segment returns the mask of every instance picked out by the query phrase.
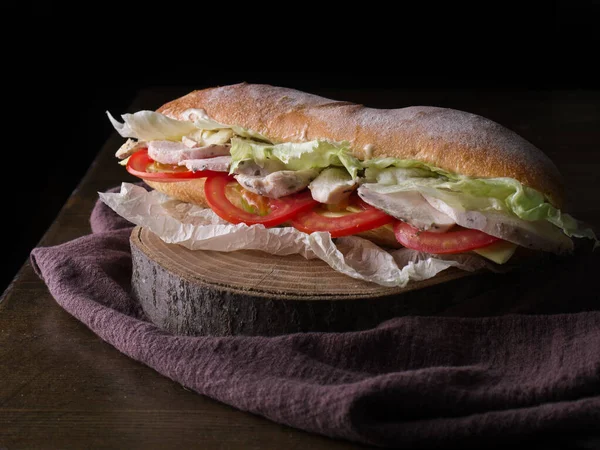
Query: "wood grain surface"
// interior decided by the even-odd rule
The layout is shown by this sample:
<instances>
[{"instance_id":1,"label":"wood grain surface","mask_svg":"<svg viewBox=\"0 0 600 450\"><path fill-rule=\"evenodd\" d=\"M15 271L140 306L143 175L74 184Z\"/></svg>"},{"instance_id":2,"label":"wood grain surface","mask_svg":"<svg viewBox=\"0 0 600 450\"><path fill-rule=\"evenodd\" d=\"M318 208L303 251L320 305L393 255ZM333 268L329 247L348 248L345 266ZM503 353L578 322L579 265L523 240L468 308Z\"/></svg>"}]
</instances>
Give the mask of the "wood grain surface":
<instances>
[{"instance_id":1,"label":"wood grain surface","mask_svg":"<svg viewBox=\"0 0 600 450\"><path fill-rule=\"evenodd\" d=\"M364 447L303 432L242 412L189 391L123 355L100 339L56 304L26 261L0 300L0 448L101 448L304 449L344 449ZM528 92L364 91L321 91L316 93L382 107L397 107L419 104L454 107L490 117L521 134L546 152L563 173L567 186L568 210L576 217L600 228L600 196L598 144L600 140L600 92L578 91L567 92L535 91ZM548 301L543 286L531 287L526 277L513 276L500 279L484 275L481 283L447 288L461 302L450 304L438 314L469 316L515 313L576 312L590 306L588 301L579 303L579 298L597 296L598 258L571 260L539 276L571 281L551 286L562 294ZM101 150L87 173L39 244L47 247L90 233L89 215L97 199L97 193L127 181L136 181L115 162L113 155L123 140L115 134ZM142 109L153 109L182 92L177 89L142 91L127 113ZM566 448L578 448L563 442L553 442ZM515 285L510 290L500 285L510 282ZM583 437L576 442L584 446Z\"/></svg>"},{"instance_id":2,"label":"wood grain surface","mask_svg":"<svg viewBox=\"0 0 600 450\"><path fill-rule=\"evenodd\" d=\"M277 256L258 251L225 252L190 250L179 245L166 243L146 228L136 227L130 237L133 262L132 291L149 319L159 327L177 334L222 336L231 335L253 335L272 336L300 332L321 331L342 332L368 329L399 315L420 313L433 314L446 307L452 297L447 295L448 282L475 274L451 268L430 279L410 283L405 287L386 287L349 277L332 269L328 264L319 259L308 260L300 255ZM414 292L427 288L427 293Z\"/></svg>"}]
</instances>

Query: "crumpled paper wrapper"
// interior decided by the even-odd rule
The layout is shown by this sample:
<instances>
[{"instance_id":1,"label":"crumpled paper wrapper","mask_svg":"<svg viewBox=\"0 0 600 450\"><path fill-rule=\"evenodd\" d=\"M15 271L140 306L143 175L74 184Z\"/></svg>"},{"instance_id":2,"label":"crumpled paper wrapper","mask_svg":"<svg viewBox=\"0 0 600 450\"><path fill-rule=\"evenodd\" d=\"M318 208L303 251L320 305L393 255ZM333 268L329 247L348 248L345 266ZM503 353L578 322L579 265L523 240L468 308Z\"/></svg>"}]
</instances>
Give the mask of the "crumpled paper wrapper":
<instances>
[{"instance_id":1,"label":"crumpled paper wrapper","mask_svg":"<svg viewBox=\"0 0 600 450\"><path fill-rule=\"evenodd\" d=\"M119 193L99 193L100 199L117 213L134 224L146 227L167 243L178 244L192 250L207 250L229 252L239 250L258 250L277 255L299 254L308 259L320 258L335 270L350 277L390 287L404 287L411 281L425 280L450 267L472 271L493 265L475 254L466 254L435 256L405 248L388 251L363 238L352 236L333 239L328 232L303 233L291 227L266 228L262 225L231 224L218 217L212 210L175 200L157 191L146 191L143 187L123 182Z\"/></svg>"}]
</instances>

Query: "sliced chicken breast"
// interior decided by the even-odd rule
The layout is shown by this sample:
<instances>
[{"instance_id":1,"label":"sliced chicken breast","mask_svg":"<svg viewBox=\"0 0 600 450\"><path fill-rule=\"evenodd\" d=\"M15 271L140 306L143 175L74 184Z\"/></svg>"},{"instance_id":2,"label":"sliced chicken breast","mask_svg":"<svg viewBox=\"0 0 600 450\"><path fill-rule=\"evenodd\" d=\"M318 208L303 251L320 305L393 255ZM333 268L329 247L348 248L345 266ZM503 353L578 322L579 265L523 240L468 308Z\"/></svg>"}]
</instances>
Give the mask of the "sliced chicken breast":
<instances>
[{"instance_id":1,"label":"sliced chicken breast","mask_svg":"<svg viewBox=\"0 0 600 450\"><path fill-rule=\"evenodd\" d=\"M462 211L453 208L440 199L425 195L424 197L434 208L452 218L458 224L466 228L476 229L504 240L529 248L556 253L570 252L574 246L572 240L557 227L546 221L526 221L517 217L496 212Z\"/></svg>"},{"instance_id":2,"label":"sliced chicken breast","mask_svg":"<svg viewBox=\"0 0 600 450\"><path fill-rule=\"evenodd\" d=\"M322 171L309 185L313 199L321 203L328 204L339 204L350 196L358 184L348 173L345 169L337 168L329 168Z\"/></svg>"},{"instance_id":3,"label":"sliced chicken breast","mask_svg":"<svg viewBox=\"0 0 600 450\"><path fill-rule=\"evenodd\" d=\"M230 153L230 145L212 145L201 147L188 147L185 143L181 142L167 141L162 140L160 141L150 141L148 144L148 155L154 160L164 164L178 164L183 161L188 160L192 160L205 159L220 156L228 156Z\"/></svg>"},{"instance_id":4,"label":"sliced chicken breast","mask_svg":"<svg viewBox=\"0 0 600 450\"><path fill-rule=\"evenodd\" d=\"M358 194L365 202L385 212L390 215L424 231L439 232L445 232L457 223L449 216L431 206L419 192L413 191L407 191L385 194L379 193L369 189L368 184L364 184L358 188Z\"/></svg>"},{"instance_id":5,"label":"sliced chicken breast","mask_svg":"<svg viewBox=\"0 0 600 450\"><path fill-rule=\"evenodd\" d=\"M116 152L115 156L120 159L125 159L127 158L137 151L147 146L147 143L144 141L137 141L133 139L128 139Z\"/></svg>"},{"instance_id":6,"label":"sliced chicken breast","mask_svg":"<svg viewBox=\"0 0 600 450\"><path fill-rule=\"evenodd\" d=\"M310 169L308 170L294 171L286 170L274 172L266 176L256 176L239 174L235 175L236 180L246 189L257 194L272 198L278 198L298 192L304 189L309 185L311 181L317 177L318 171Z\"/></svg>"},{"instance_id":7,"label":"sliced chicken breast","mask_svg":"<svg viewBox=\"0 0 600 450\"><path fill-rule=\"evenodd\" d=\"M181 166L185 166L190 170L194 172L207 170L219 172L228 172L231 164L231 156L218 156L213 158L201 159L196 159L184 160L178 163Z\"/></svg>"}]
</instances>

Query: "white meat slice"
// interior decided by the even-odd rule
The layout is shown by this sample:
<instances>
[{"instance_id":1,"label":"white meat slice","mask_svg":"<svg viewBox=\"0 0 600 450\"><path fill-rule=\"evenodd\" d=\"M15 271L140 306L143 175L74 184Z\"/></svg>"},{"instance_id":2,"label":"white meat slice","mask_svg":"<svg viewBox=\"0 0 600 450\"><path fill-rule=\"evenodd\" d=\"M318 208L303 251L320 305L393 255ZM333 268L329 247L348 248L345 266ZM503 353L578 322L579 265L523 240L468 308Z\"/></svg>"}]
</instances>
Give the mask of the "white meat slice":
<instances>
[{"instance_id":1,"label":"white meat slice","mask_svg":"<svg viewBox=\"0 0 600 450\"><path fill-rule=\"evenodd\" d=\"M285 165L281 161L275 160L267 160L263 162L263 166L259 166L256 162L249 160L241 160L235 170L235 174L239 174L253 176L259 176L264 177L272 173L285 170Z\"/></svg>"},{"instance_id":2,"label":"white meat slice","mask_svg":"<svg viewBox=\"0 0 600 450\"><path fill-rule=\"evenodd\" d=\"M206 170L214 171L219 172L228 172L229 168L231 164L231 156L219 156L205 159L194 159L184 160L179 163L180 166L184 166L190 170L194 172Z\"/></svg>"},{"instance_id":3,"label":"white meat slice","mask_svg":"<svg viewBox=\"0 0 600 450\"><path fill-rule=\"evenodd\" d=\"M304 189L309 185L311 181L317 177L318 171L312 169L296 171L286 170L274 172L266 176L255 176L239 174L235 175L236 180L246 189L257 194L272 198L278 198L298 192Z\"/></svg>"},{"instance_id":4,"label":"white meat slice","mask_svg":"<svg viewBox=\"0 0 600 450\"><path fill-rule=\"evenodd\" d=\"M132 139L128 139L117 151L115 155L117 158L122 159L128 158L130 156L138 150L147 146L147 143L144 141L137 141Z\"/></svg>"},{"instance_id":5,"label":"white meat slice","mask_svg":"<svg viewBox=\"0 0 600 450\"><path fill-rule=\"evenodd\" d=\"M359 187L358 192L359 196L367 203L385 212L390 215L407 223L419 229L434 232L444 232L451 228L456 222L449 216L431 206L419 192L413 191L404 191L385 194L379 193L369 189L367 184Z\"/></svg>"},{"instance_id":6,"label":"white meat slice","mask_svg":"<svg viewBox=\"0 0 600 450\"><path fill-rule=\"evenodd\" d=\"M178 164L182 161L187 160L193 160L210 158L218 156L230 155L230 145L211 145L203 147L195 147L191 148L182 142L178 142L162 140L157 141L150 141L148 144L148 155L154 160L164 164Z\"/></svg>"},{"instance_id":7,"label":"white meat slice","mask_svg":"<svg viewBox=\"0 0 600 450\"><path fill-rule=\"evenodd\" d=\"M424 197L433 207L451 217L460 225L466 228L476 229L504 240L529 248L556 253L565 253L574 249L573 241L557 227L546 221L528 221L504 214L496 212L463 211L453 208L444 201L424 194Z\"/></svg>"},{"instance_id":8,"label":"white meat slice","mask_svg":"<svg viewBox=\"0 0 600 450\"><path fill-rule=\"evenodd\" d=\"M346 170L339 168L330 168L322 171L309 185L313 199L321 203L328 204L338 204L349 197L354 190L357 184L348 173Z\"/></svg>"}]
</instances>

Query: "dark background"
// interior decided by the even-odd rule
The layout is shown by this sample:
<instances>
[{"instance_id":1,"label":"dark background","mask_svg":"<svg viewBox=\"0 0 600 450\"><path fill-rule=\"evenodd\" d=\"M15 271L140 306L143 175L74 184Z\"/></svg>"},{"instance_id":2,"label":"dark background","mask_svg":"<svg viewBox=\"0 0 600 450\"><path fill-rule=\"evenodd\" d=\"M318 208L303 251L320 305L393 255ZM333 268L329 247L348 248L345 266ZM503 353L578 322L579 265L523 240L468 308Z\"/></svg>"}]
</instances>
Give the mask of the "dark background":
<instances>
[{"instance_id":1,"label":"dark background","mask_svg":"<svg viewBox=\"0 0 600 450\"><path fill-rule=\"evenodd\" d=\"M527 34L515 36L515 24L501 21L497 24L485 23L500 40L490 40L480 35L481 29L452 29L447 37L467 35L467 39L442 49L445 43L436 40L418 56L408 56L407 51L414 43L398 39L392 48L382 48L379 43L361 47L341 41L338 47L326 47L328 64L317 61L314 46L292 53L285 62L295 70L280 70L285 64L274 63L273 48L249 47L237 51L255 56L254 63L241 62L235 55L223 60L219 54L201 51L194 57L175 58L172 54L159 51L150 59L137 55L135 45L128 41L134 36L121 32L88 42L87 36L81 36L82 46L77 48L74 34L63 37L53 23L53 33L38 33L26 48L6 47L16 63L5 66L4 74L13 77L5 87L5 97L14 101L10 126L13 131L5 149L5 185L2 220L5 256L0 275L0 290L4 289L40 239L80 180L113 129L105 115L107 109L116 117L126 111L140 89L171 88L182 95L190 90L245 81L287 86L339 99L360 100L360 91L380 91L381 102L369 106L392 107L390 91L422 91L424 102L430 99L439 106L460 107L461 98L484 92L548 92L572 89L598 89L597 52L598 1L585 2L555 2L554 8L528 15L508 13ZM52 10L37 11L29 30L40 24L46 32Z\"/></svg>"}]
</instances>

